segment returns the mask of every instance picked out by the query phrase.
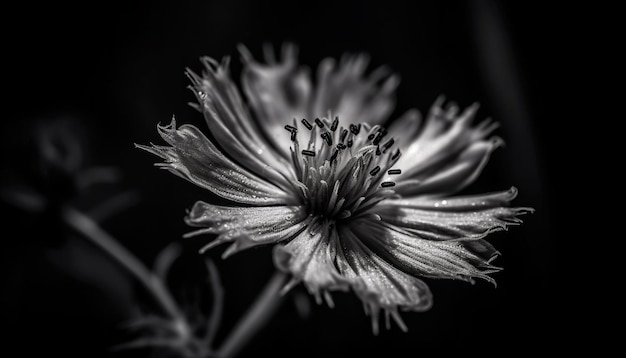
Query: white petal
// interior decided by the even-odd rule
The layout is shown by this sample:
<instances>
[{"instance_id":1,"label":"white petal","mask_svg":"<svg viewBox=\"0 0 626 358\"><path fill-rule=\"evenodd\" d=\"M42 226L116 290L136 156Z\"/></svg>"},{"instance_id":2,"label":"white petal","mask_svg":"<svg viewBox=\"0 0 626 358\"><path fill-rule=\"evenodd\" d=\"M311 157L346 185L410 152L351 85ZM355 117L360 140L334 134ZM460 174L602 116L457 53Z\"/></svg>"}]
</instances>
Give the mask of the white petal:
<instances>
[{"instance_id":1,"label":"white petal","mask_svg":"<svg viewBox=\"0 0 626 358\"><path fill-rule=\"evenodd\" d=\"M273 142L277 152L285 158L290 158L289 148L291 144L289 133L285 131L284 126L292 123L293 119L311 118L308 110L311 97L311 83L308 72L303 68L298 66L296 48L292 45L286 45L283 49L282 61L278 63L267 58L269 64L265 65L255 61L249 51L241 45L240 50L244 64L242 76L242 83L244 91L256 116L260 127ZM326 115L322 113L317 116Z\"/></svg>"},{"instance_id":2,"label":"white petal","mask_svg":"<svg viewBox=\"0 0 626 358\"><path fill-rule=\"evenodd\" d=\"M492 232L505 229L509 226L522 223L518 217L533 210L529 208L519 207L508 207L509 201L515 197L517 192L513 187L510 191L479 195L435 199L420 197L398 200L390 199L379 204L376 211L385 222L405 229L423 238L434 240L468 240L482 238Z\"/></svg>"},{"instance_id":3,"label":"white petal","mask_svg":"<svg viewBox=\"0 0 626 358\"><path fill-rule=\"evenodd\" d=\"M213 205L199 201L192 208L185 220L188 225L205 228L186 235L187 237L199 234L220 234L217 238L205 247L202 251L226 242L234 242L224 253L225 256L255 246L263 244L274 243L291 238L307 226L307 216L305 208L298 206L237 207Z\"/></svg>"},{"instance_id":4,"label":"white petal","mask_svg":"<svg viewBox=\"0 0 626 358\"><path fill-rule=\"evenodd\" d=\"M276 246L274 253L274 258L277 268L292 274L297 281L302 281L310 293L315 296L319 304L325 291L347 290L349 286L349 281L340 275L333 263L336 255L334 243L337 239L335 229L329 229L327 224L316 222L311 225L292 240L283 246Z\"/></svg>"},{"instance_id":5,"label":"white petal","mask_svg":"<svg viewBox=\"0 0 626 358\"><path fill-rule=\"evenodd\" d=\"M421 311L428 310L432 304L432 295L427 285L421 280L398 269L371 250L364 242L378 239L367 232L357 234L353 224L340 226L339 233L341 240L341 246L338 250L336 263L340 273L352 281L355 292L364 303L366 308L371 315L374 332L378 331L378 314L381 308L390 313L399 320L397 313L398 308L405 310ZM400 321L401 328L406 329Z\"/></svg>"},{"instance_id":6,"label":"white petal","mask_svg":"<svg viewBox=\"0 0 626 358\"><path fill-rule=\"evenodd\" d=\"M269 141L262 136L244 105L237 88L230 78L228 71L228 61L218 64L210 58L204 58L203 63L205 67L200 77L188 69L188 74L192 82L193 89L200 104L195 107L204 114L208 126L214 139L227 154L247 169L262 176L269 181L281 187L285 190L290 190L289 182L292 178L293 173L288 162L281 157L272 145L274 138L270 137Z\"/></svg>"},{"instance_id":7,"label":"white petal","mask_svg":"<svg viewBox=\"0 0 626 358\"><path fill-rule=\"evenodd\" d=\"M294 201L290 195L279 188L242 168L223 155L196 127L189 125L184 125L177 129L173 120L169 126L158 126L159 133L170 146L137 146L165 159L165 163L156 164L223 198L239 203L264 206L290 203Z\"/></svg>"}]
</instances>

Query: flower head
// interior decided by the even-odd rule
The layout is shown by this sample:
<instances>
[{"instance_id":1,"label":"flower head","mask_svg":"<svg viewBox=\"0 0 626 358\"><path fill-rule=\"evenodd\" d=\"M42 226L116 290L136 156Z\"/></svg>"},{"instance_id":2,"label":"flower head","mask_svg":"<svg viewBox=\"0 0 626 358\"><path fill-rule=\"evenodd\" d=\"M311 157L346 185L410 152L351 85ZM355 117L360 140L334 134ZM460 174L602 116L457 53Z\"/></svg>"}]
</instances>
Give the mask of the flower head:
<instances>
[{"instance_id":1,"label":"flower head","mask_svg":"<svg viewBox=\"0 0 626 358\"><path fill-rule=\"evenodd\" d=\"M330 291L351 289L363 302L367 313L371 315L374 332L378 332L378 317L381 310L394 319L402 329L406 329L398 310L424 311L432 306L431 291L420 277L457 279L473 282L475 277L495 282L489 275L500 269L491 263L498 253L484 238L487 234L521 222L518 216L533 209L509 207L509 203L517 195L516 189L477 195L458 196L459 191L474 181L502 140L490 135L497 126L489 121L472 124L478 105L463 110L439 97L423 122L417 110L410 110L385 129L383 125L394 107L394 92L399 80L382 68L366 74L368 62L365 56L345 56L339 63L327 58L319 66L315 85L305 68L298 65L295 46L285 45L280 61L268 50L267 64L256 62L246 48L240 47L243 62L242 85L245 101L229 74L228 58L219 63L209 58L203 58L204 69L201 74L188 71L198 103L194 105L205 116L210 138L193 125L176 126L174 119L169 125L157 127L167 145L138 146L163 158L159 165L228 201L228 206L198 201L189 212L185 222L200 229L188 235L208 233L218 235L204 249L230 242L224 256L258 245L275 244L274 259L276 267L292 275L291 285L302 282L320 303L324 298L332 306Z\"/></svg>"}]
</instances>

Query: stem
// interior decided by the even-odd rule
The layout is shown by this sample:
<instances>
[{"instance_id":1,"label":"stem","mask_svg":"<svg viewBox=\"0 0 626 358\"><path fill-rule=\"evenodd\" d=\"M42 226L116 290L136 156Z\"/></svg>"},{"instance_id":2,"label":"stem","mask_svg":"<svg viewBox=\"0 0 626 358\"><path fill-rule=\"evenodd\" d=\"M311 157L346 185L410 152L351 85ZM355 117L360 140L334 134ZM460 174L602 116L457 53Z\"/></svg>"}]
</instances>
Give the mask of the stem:
<instances>
[{"instance_id":1,"label":"stem","mask_svg":"<svg viewBox=\"0 0 626 358\"><path fill-rule=\"evenodd\" d=\"M67 225L81 234L90 241L108 254L116 261L133 275L152 295L161 308L176 321L180 321L183 316L175 302L159 278L146 268L145 265L126 249L122 246L109 234L105 231L90 217L71 207L66 207L62 209L62 218Z\"/></svg>"},{"instance_id":2,"label":"stem","mask_svg":"<svg viewBox=\"0 0 626 358\"><path fill-rule=\"evenodd\" d=\"M234 358L252 337L267 321L277 310L284 297L279 291L282 289L288 277L287 274L280 271L276 271L267 284L252 306L238 323L222 345L218 352L218 357L223 358Z\"/></svg>"}]
</instances>

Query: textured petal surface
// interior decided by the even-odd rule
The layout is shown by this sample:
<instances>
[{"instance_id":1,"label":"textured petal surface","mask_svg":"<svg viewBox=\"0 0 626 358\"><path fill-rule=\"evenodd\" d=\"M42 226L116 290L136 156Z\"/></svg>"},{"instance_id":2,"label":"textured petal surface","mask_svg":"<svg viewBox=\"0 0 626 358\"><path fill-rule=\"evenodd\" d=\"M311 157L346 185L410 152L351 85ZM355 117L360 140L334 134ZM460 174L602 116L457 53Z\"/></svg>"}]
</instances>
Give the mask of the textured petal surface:
<instances>
[{"instance_id":1,"label":"textured petal surface","mask_svg":"<svg viewBox=\"0 0 626 358\"><path fill-rule=\"evenodd\" d=\"M487 194L436 199L421 197L409 199L390 199L379 204L377 212L385 222L398 226L423 238L433 240L479 239L491 232L505 229L509 226L522 223L518 216L533 211L529 208L508 207L509 202L515 198L517 191L514 187L507 191Z\"/></svg>"},{"instance_id":2,"label":"textured petal surface","mask_svg":"<svg viewBox=\"0 0 626 358\"><path fill-rule=\"evenodd\" d=\"M472 127L471 123L478 108L477 104L469 107L460 114L457 106L452 104L442 109L443 98L439 98L431 109L427 118L417 137L410 143L404 142L401 147L402 156L396 164L396 168L401 168L402 174L395 180L400 184L396 191L400 194L407 196L420 194L426 192L432 195L455 192L470 184L478 175L484 166L490 153L501 144L501 140L497 139L489 140L485 139L497 126L486 121Z\"/></svg>"},{"instance_id":3,"label":"textured petal surface","mask_svg":"<svg viewBox=\"0 0 626 358\"><path fill-rule=\"evenodd\" d=\"M227 256L241 250L262 244L275 243L292 237L305 228L308 221L306 212L302 207L296 206L241 207L223 206L214 205L199 201L192 208L185 220L188 225L203 228L186 236L192 236L198 234L220 234L217 238L208 245L205 249L227 242L234 242L223 254Z\"/></svg>"},{"instance_id":4,"label":"textured petal surface","mask_svg":"<svg viewBox=\"0 0 626 358\"><path fill-rule=\"evenodd\" d=\"M314 223L288 243L283 246L277 246L274 255L276 266L286 272L290 272L297 281L302 281L310 293L314 294L319 304L324 293L326 299L330 300L326 292L334 290L348 290L350 281L340 275L334 265L334 261L336 256L335 243L337 239L335 229L329 229L327 224Z\"/></svg>"},{"instance_id":5,"label":"textured petal surface","mask_svg":"<svg viewBox=\"0 0 626 358\"><path fill-rule=\"evenodd\" d=\"M207 124L214 139L222 149L226 153L244 167L287 191L293 188L288 183L292 178L292 172L288 163L275 151L271 141L262 136L244 105L237 88L230 78L228 70L228 61L218 64L210 58L203 58L204 69L200 75L187 71L192 83L192 88L197 98L199 104L194 106L204 114Z\"/></svg>"},{"instance_id":6,"label":"textured petal surface","mask_svg":"<svg viewBox=\"0 0 626 358\"><path fill-rule=\"evenodd\" d=\"M406 273L391 264L365 244L379 239L366 232L366 236L358 236L363 233L355 229L357 225L368 220L364 220L350 225L342 225L339 229L339 234L341 238L336 263L341 274L353 281L353 289L364 303L368 313L371 315L374 332L378 332L378 314L381 308L388 314L392 315L401 328L406 329L398 314L398 308L405 310L421 311L428 310L432 304L432 295L427 285L421 280L416 277Z\"/></svg>"},{"instance_id":7,"label":"textured petal surface","mask_svg":"<svg viewBox=\"0 0 626 358\"><path fill-rule=\"evenodd\" d=\"M242 168L222 154L196 127L189 125L184 125L177 129L174 120L169 126L158 126L160 135L171 146L137 146L165 159L165 163L156 164L186 179L197 185L210 191L221 197L238 203L258 206L284 204L294 201L284 191Z\"/></svg>"},{"instance_id":8,"label":"textured petal surface","mask_svg":"<svg viewBox=\"0 0 626 358\"><path fill-rule=\"evenodd\" d=\"M460 241L436 241L425 239L382 221L362 220L352 226L354 232L372 252L394 266L413 276L437 278L459 279L472 282L475 276L491 282L495 282L487 274L497 271L497 267L490 265L488 261L470 251Z\"/></svg>"}]
</instances>

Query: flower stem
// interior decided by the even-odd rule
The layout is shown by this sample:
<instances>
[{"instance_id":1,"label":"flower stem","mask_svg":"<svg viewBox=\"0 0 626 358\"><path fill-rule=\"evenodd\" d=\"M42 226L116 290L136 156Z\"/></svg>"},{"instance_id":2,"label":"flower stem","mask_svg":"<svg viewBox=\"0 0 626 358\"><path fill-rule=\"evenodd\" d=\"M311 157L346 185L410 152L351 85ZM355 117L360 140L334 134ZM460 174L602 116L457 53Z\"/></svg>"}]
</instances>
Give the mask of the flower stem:
<instances>
[{"instance_id":1,"label":"flower stem","mask_svg":"<svg viewBox=\"0 0 626 358\"><path fill-rule=\"evenodd\" d=\"M254 335L267 321L277 310L284 297L280 292L287 281L288 275L277 270L268 282L254 303L223 343L217 353L218 357L223 358L231 358L235 357Z\"/></svg>"},{"instance_id":2,"label":"flower stem","mask_svg":"<svg viewBox=\"0 0 626 358\"><path fill-rule=\"evenodd\" d=\"M174 300L159 278L146 268L146 266L105 231L90 217L75 209L70 207L66 207L62 209L62 217L65 223L108 254L123 267L129 272L151 293L155 300L161 307L163 311L176 321L182 321L183 316Z\"/></svg>"}]
</instances>

